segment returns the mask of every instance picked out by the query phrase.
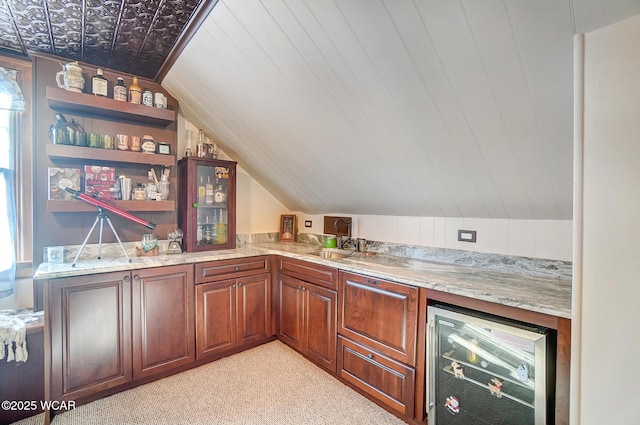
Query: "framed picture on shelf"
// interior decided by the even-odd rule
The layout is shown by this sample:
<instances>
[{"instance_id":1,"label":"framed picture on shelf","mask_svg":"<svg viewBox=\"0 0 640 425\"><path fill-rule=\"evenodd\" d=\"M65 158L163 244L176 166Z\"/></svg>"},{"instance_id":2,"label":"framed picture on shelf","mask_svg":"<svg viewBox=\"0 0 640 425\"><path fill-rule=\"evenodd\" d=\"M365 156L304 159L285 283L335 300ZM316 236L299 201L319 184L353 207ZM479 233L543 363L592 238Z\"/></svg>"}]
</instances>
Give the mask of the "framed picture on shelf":
<instances>
[{"instance_id":1,"label":"framed picture on shelf","mask_svg":"<svg viewBox=\"0 0 640 425\"><path fill-rule=\"evenodd\" d=\"M295 241L296 232L297 228L297 220L296 215L281 215L280 224L280 241L285 242L291 242Z\"/></svg>"}]
</instances>

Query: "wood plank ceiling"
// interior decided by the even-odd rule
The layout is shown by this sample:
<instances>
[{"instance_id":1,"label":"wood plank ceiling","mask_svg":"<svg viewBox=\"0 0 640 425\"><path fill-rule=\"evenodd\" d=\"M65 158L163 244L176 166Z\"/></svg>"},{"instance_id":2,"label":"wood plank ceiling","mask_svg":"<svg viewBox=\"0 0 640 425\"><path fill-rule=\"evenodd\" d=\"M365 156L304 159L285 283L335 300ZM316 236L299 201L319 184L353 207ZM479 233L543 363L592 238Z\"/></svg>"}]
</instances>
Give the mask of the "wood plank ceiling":
<instances>
[{"instance_id":1,"label":"wood plank ceiling","mask_svg":"<svg viewBox=\"0 0 640 425\"><path fill-rule=\"evenodd\" d=\"M288 208L310 214L334 212L383 215L553 219L572 219L573 36L640 12L640 1L556 0L339 0L220 0L162 82L179 99L186 119L201 127Z\"/></svg>"},{"instance_id":2,"label":"wood plank ceiling","mask_svg":"<svg viewBox=\"0 0 640 425\"><path fill-rule=\"evenodd\" d=\"M160 80L180 101L184 116L209 134L257 180L291 210L312 214L333 213L462 217L560 219L572 218L572 62L573 36L640 13L640 0L220 0L0 0L0 52L26 56L30 52L43 52ZM200 26L182 52L182 42Z\"/></svg>"}]
</instances>

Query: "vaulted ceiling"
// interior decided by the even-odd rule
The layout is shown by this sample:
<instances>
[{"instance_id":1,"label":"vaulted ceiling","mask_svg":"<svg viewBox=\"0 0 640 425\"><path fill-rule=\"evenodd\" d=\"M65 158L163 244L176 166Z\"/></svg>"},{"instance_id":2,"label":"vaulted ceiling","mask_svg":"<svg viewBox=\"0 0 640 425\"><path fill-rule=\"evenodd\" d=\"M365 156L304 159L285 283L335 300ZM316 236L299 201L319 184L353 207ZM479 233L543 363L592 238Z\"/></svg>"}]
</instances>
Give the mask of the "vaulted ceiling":
<instances>
[{"instance_id":1,"label":"vaulted ceiling","mask_svg":"<svg viewBox=\"0 0 640 425\"><path fill-rule=\"evenodd\" d=\"M206 131L248 171L290 209L312 214L329 212L421 216L556 219L572 219L573 37L640 12L640 0L339 0L220 0L162 81L179 100L186 118Z\"/></svg>"},{"instance_id":2,"label":"vaulted ceiling","mask_svg":"<svg viewBox=\"0 0 640 425\"><path fill-rule=\"evenodd\" d=\"M183 116L210 135L258 181L289 209L311 214L334 213L503 218L572 219L573 36L640 13L640 0L60 0L0 0L0 52L25 56L31 52L44 52L158 80L179 100Z\"/></svg>"}]
</instances>

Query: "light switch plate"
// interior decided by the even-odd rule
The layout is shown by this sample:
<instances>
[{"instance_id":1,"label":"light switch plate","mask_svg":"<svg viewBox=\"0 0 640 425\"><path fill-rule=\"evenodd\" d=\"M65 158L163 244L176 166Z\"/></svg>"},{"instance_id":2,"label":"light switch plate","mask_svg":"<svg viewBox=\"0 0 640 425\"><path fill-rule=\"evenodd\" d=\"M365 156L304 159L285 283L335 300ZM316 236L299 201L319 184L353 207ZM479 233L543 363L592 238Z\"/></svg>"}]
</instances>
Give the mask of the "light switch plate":
<instances>
[{"instance_id":1,"label":"light switch plate","mask_svg":"<svg viewBox=\"0 0 640 425\"><path fill-rule=\"evenodd\" d=\"M475 243L476 241L476 231L474 230L458 230L458 241L467 242L471 242Z\"/></svg>"}]
</instances>

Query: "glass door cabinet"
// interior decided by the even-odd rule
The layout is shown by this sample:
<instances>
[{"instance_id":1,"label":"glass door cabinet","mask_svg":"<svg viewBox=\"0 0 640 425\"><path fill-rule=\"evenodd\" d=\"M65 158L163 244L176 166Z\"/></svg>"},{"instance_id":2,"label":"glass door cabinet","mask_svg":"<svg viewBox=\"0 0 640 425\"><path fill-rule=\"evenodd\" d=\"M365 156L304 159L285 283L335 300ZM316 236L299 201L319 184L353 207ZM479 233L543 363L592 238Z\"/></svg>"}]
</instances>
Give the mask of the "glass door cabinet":
<instances>
[{"instance_id":1,"label":"glass door cabinet","mask_svg":"<svg viewBox=\"0 0 640 425\"><path fill-rule=\"evenodd\" d=\"M184 234L183 241L183 249L190 252L235 248L236 243L235 208L236 195L235 191L236 175L236 162L192 157L186 157L178 161L178 178L179 182L178 199L178 223Z\"/></svg>"}]
</instances>

